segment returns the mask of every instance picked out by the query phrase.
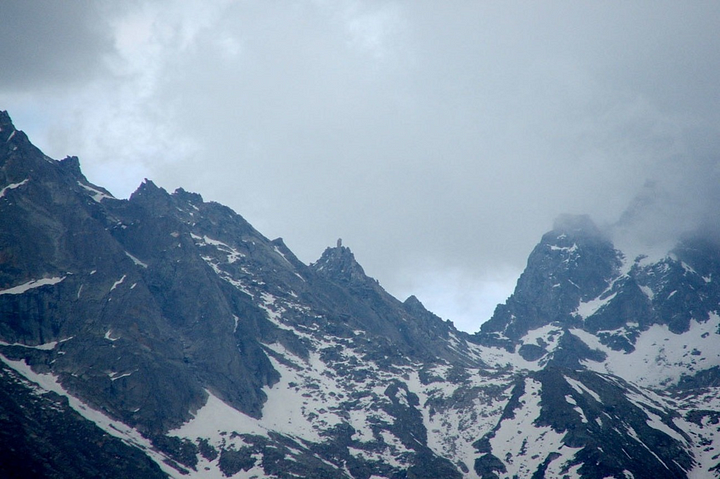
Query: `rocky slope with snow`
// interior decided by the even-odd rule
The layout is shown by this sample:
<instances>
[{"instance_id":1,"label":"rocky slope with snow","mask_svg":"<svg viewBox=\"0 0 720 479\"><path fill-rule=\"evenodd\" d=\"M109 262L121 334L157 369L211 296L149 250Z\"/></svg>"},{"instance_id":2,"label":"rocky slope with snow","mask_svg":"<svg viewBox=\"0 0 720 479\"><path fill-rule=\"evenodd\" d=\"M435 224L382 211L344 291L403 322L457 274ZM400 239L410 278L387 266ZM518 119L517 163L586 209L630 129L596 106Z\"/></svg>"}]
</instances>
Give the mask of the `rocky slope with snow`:
<instances>
[{"instance_id":1,"label":"rocky slope with snow","mask_svg":"<svg viewBox=\"0 0 720 479\"><path fill-rule=\"evenodd\" d=\"M3 111L0 115L0 392L0 476L19 477L21 464L30 464L38 477L429 478L598 478L717 477L720 460L720 354L715 346L720 329L720 246L705 234L687 235L667 256L627 258L587 217L562 217L532 252L515 291L478 333L469 336L425 309L415 296L399 302L364 272L351 251L340 244L326 250L318 261L306 266L278 239L268 240L232 210L181 189L170 193L146 180L128 200L120 200L85 179L75 157L54 161L37 150Z\"/></svg>"}]
</instances>

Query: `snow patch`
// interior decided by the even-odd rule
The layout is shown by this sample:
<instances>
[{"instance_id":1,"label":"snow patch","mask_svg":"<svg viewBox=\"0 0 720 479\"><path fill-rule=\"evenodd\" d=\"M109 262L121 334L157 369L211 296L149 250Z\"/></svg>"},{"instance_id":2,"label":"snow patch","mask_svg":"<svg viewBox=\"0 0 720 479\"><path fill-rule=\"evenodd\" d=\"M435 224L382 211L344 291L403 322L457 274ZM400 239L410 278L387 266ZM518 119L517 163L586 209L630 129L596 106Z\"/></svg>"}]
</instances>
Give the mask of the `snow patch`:
<instances>
[{"instance_id":1,"label":"snow patch","mask_svg":"<svg viewBox=\"0 0 720 479\"><path fill-rule=\"evenodd\" d=\"M614 293L602 299L599 297L589 301L580 303L575 313L583 319L587 319L601 308L610 302L618 293Z\"/></svg>"},{"instance_id":2,"label":"snow patch","mask_svg":"<svg viewBox=\"0 0 720 479\"><path fill-rule=\"evenodd\" d=\"M231 407L207 390L208 398L204 406L197 411L192 419L176 429L169 431L168 435L192 439L221 437L221 433L233 431L248 434L267 435L267 431L258 425L258 421ZM221 445L219 442L213 445Z\"/></svg>"},{"instance_id":3,"label":"snow patch","mask_svg":"<svg viewBox=\"0 0 720 479\"><path fill-rule=\"evenodd\" d=\"M144 268L148 268L148 265L140 260L136 257L129 253L130 252L125 251L125 253L134 263L135 264Z\"/></svg>"},{"instance_id":4,"label":"snow patch","mask_svg":"<svg viewBox=\"0 0 720 479\"><path fill-rule=\"evenodd\" d=\"M112 342L113 342L120 338L118 337L112 337L112 330L108 330L105 334L103 338Z\"/></svg>"},{"instance_id":5,"label":"snow patch","mask_svg":"<svg viewBox=\"0 0 720 479\"><path fill-rule=\"evenodd\" d=\"M406 382L409 390L418 396L424 425L427 431L427 445L438 455L449 459L454 463L463 462L471 472L474 468L474 463L477 453L473 445L476 440L491 431L501 417L505 403L509 399L512 389L511 376L496 378L482 377L479 369L466 369L471 379L462 386L474 388L476 396L472 401L464 402L447 401L461 385L446 381L439 381L428 384L422 384L417 371L412 369ZM451 366L439 365L427 371L432 375L440 378L446 376ZM496 392L491 394L485 393L505 389L498 397Z\"/></svg>"},{"instance_id":6,"label":"snow patch","mask_svg":"<svg viewBox=\"0 0 720 479\"><path fill-rule=\"evenodd\" d=\"M544 347L550 352L554 351L557 346L558 339L562 336L562 329L552 325L546 325L539 328L529 331L526 335L521 338L523 344L536 345Z\"/></svg>"},{"instance_id":7,"label":"snow patch","mask_svg":"<svg viewBox=\"0 0 720 479\"><path fill-rule=\"evenodd\" d=\"M538 361L532 362L525 360L518 354L510 352L502 348L496 347L481 347L476 350L481 361L490 366L496 368L509 368L518 370L535 371L540 370L541 366Z\"/></svg>"},{"instance_id":8,"label":"snow patch","mask_svg":"<svg viewBox=\"0 0 720 479\"><path fill-rule=\"evenodd\" d=\"M91 196L94 201L101 203L103 199L116 199L112 196L98 189L92 187L88 185L82 183L78 180L77 184L87 191L91 193Z\"/></svg>"},{"instance_id":9,"label":"snow patch","mask_svg":"<svg viewBox=\"0 0 720 479\"><path fill-rule=\"evenodd\" d=\"M576 391L581 394L588 394L598 403L602 404L602 401L600 397L596 392L589 388L581 382L567 376L564 376L567 383Z\"/></svg>"},{"instance_id":10,"label":"snow patch","mask_svg":"<svg viewBox=\"0 0 720 479\"><path fill-rule=\"evenodd\" d=\"M1 198L5 195L6 191L12 190L24 185L28 183L29 179L26 179L21 182L11 184L5 187L1 190L0 191L0 198Z\"/></svg>"},{"instance_id":11,"label":"snow patch","mask_svg":"<svg viewBox=\"0 0 720 479\"><path fill-rule=\"evenodd\" d=\"M292 265L285 255L278 247L279 246L274 246L274 250L277 254L281 256L283 260L292 266Z\"/></svg>"},{"instance_id":12,"label":"snow patch","mask_svg":"<svg viewBox=\"0 0 720 479\"><path fill-rule=\"evenodd\" d=\"M37 288L48 285L54 285L63 281L66 277L65 276L61 277L44 278L37 280L32 280L17 286L4 290L0 290L0 295L9 294L21 294L31 289Z\"/></svg>"},{"instance_id":13,"label":"snow patch","mask_svg":"<svg viewBox=\"0 0 720 479\"><path fill-rule=\"evenodd\" d=\"M565 398L566 402L567 402L572 405L575 411L580 415L581 421L582 423L586 423L587 425L588 421L587 418L584 412L577 404L577 403L574 398L570 395L566 395Z\"/></svg>"},{"instance_id":14,"label":"snow patch","mask_svg":"<svg viewBox=\"0 0 720 479\"><path fill-rule=\"evenodd\" d=\"M110 290L111 291L113 291L118 286L123 283L126 278L126 275L123 275L119 280L114 283Z\"/></svg>"},{"instance_id":15,"label":"snow patch","mask_svg":"<svg viewBox=\"0 0 720 479\"><path fill-rule=\"evenodd\" d=\"M109 374L108 376L110 377L111 381L115 381L122 378L127 377L138 371L137 369L135 370L130 372L124 373L114 372Z\"/></svg>"},{"instance_id":16,"label":"snow patch","mask_svg":"<svg viewBox=\"0 0 720 479\"><path fill-rule=\"evenodd\" d=\"M211 238L206 235L202 236L203 237L191 233L191 237L201 246L205 246L209 245L214 247L227 255L227 262L231 264L246 256L245 254L225 243L215 239Z\"/></svg>"},{"instance_id":17,"label":"snow patch","mask_svg":"<svg viewBox=\"0 0 720 479\"><path fill-rule=\"evenodd\" d=\"M59 341L55 341L38 345L28 345L20 343L8 343L0 340L0 346L16 346L26 348L41 350L54 350L57 345Z\"/></svg>"},{"instance_id":18,"label":"snow patch","mask_svg":"<svg viewBox=\"0 0 720 479\"><path fill-rule=\"evenodd\" d=\"M648 298L651 302L654 298L654 293L650 287L645 285L639 285L639 286L641 290Z\"/></svg>"},{"instance_id":19,"label":"snow patch","mask_svg":"<svg viewBox=\"0 0 720 479\"><path fill-rule=\"evenodd\" d=\"M578 247L575 243L572 246L568 247L561 247L553 245L550 245L550 249L554 251L563 251L568 253L572 253L576 251L577 251Z\"/></svg>"}]
</instances>

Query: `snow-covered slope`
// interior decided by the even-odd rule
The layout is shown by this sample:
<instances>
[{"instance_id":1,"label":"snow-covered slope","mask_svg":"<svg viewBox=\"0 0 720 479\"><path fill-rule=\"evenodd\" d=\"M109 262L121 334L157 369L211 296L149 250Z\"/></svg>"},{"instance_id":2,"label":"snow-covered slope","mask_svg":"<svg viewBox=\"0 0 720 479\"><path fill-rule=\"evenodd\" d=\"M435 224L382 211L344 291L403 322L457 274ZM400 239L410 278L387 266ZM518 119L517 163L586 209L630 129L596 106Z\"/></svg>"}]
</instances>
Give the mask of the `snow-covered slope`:
<instances>
[{"instance_id":1,"label":"snow-covered slope","mask_svg":"<svg viewBox=\"0 0 720 479\"><path fill-rule=\"evenodd\" d=\"M232 210L181 189L169 193L146 180L128 200L118 200L83 176L76 157L58 161L47 158L0 113L0 151L0 370L1 394L0 474L12 474L24 460L42 474L53 470L77 477L96 477L99 458L107 463L106 477L288 478L597 478L718 477L720 354L715 346L720 328L720 246L703 235L689 235L664 256L628 258L586 217L563 217L534 249L514 293L476 335L467 335L425 309L415 296L401 303L367 275L348 248L338 244L309 266L300 262L280 239L270 241ZM72 427L88 431L82 438L66 433ZM69 446L56 447L58 436Z\"/></svg>"}]
</instances>

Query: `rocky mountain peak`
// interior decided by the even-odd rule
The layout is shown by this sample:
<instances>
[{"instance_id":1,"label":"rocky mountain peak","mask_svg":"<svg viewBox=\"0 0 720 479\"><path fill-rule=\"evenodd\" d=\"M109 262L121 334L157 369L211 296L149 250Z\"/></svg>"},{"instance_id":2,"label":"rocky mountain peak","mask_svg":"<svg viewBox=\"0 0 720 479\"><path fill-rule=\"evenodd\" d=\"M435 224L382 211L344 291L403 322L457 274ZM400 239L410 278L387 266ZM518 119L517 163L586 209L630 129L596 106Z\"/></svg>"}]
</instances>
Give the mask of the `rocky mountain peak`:
<instances>
[{"instance_id":1,"label":"rocky mountain peak","mask_svg":"<svg viewBox=\"0 0 720 479\"><path fill-rule=\"evenodd\" d=\"M158 186L151 180L145 178L138 188L131 195L131 201L133 198L148 197L154 197L167 196L170 194L163 188Z\"/></svg>"},{"instance_id":2,"label":"rocky mountain peak","mask_svg":"<svg viewBox=\"0 0 720 479\"><path fill-rule=\"evenodd\" d=\"M428 311L419 299L415 295L411 295L403 303L405 308L410 311L419 313L424 314L428 312Z\"/></svg>"},{"instance_id":3,"label":"rocky mountain peak","mask_svg":"<svg viewBox=\"0 0 720 479\"><path fill-rule=\"evenodd\" d=\"M133 204L138 205L146 209L154 211L157 213L167 214L172 209L173 203L171 195L163 188L157 186L152 180L145 179L141 185L131 195L129 200Z\"/></svg>"},{"instance_id":4,"label":"rocky mountain peak","mask_svg":"<svg viewBox=\"0 0 720 479\"><path fill-rule=\"evenodd\" d=\"M11 158L17 158L22 156L24 161L30 158L39 158L48 159L40 151L31 144L26 134L22 131L16 129L9 114L5 111L0 111L0 152L7 152L7 155L0 155L0 160L2 165ZM29 150L25 151L28 146Z\"/></svg>"},{"instance_id":5,"label":"rocky mountain peak","mask_svg":"<svg viewBox=\"0 0 720 479\"><path fill-rule=\"evenodd\" d=\"M499 333L512 341L521 337L531 330L553 323L574 327L577 321L573 313L582 301L596 296L606 289L610 283L619 273L622 256L588 216L566 215L557 218L553 230L545 234L530 254L526 268L520 277L513 294L504 305L499 305L492 318L481 326L481 335L486 332L488 341Z\"/></svg>"},{"instance_id":6,"label":"rocky mountain peak","mask_svg":"<svg viewBox=\"0 0 720 479\"><path fill-rule=\"evenodd\" d=\"M79 158L76 156L69 156L60 161L60 166L62 167L67 171L71 173L74 177L86 180L81 170Z\"/></svg>"},{"instance_id":7,"label":"rocky mountain peak","mask_svg":"<svg viewBox=\"0 0 720 479\"><path fill-rule=\"evenodd\" d=\"M189 203L189 204L198 206L204 203L203 197L199 193L189 192L182 188L177 188L173 193L173 195L182 201Z\"/></svg>"},{"instance_id":8,"label":"rocky mountain peak","mask_svg":"<svg viewBox=\"0 0 720 479\"><path fill-rule=\"evenodd\" d=\"M310 265L311 269L323 276L336 282L355 285L377 284L377 281L367 276L363 268L357 261L352 251L348 247L342 246L340 239L335 247L328 247L323 253L320 259Z\"/></svg>"},{"instance_id":9,"label":"rocky mountain peak","mask_svg":"<svg viewBox=\"0 0 720 479\"><path fill-rule=\"evenodd\" d=\"M15 130L12 120L8 112L3 110L4 111L0 111L0 128L3 128L0 131L4 131L8 130L13 131Z\"/></svg>"}]
</instances>

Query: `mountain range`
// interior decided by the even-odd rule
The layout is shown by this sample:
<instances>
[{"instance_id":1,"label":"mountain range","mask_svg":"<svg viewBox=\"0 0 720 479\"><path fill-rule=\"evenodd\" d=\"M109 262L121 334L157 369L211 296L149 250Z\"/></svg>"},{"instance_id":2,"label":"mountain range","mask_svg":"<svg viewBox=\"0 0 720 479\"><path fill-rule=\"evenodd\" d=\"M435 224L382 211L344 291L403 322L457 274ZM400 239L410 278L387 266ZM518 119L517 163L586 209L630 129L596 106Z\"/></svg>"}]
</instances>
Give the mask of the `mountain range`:
<instances>
[{"instance_id":1,"label":"mountain range","mask_svg":"<svg viewBox=\"0 0 720 479\"><path fill-rule=\"evenodd\" d=\"M630 256L613 245L612 236L586 216L561 216L533 250L513 293L474 334L464 333L426 309L416 296L398 301L369 276L340 240L312 264L303 264L280 239L269 240L229 208L182 189L170 193L147 180L127 199L119 199L84 176L77 157L54 160L41 153L13 124L7 112L0 112L0 477L344 478L348 479L455 478L720 478L720 241L703 230L686 232L668 252Z\"/></svg>"}]
</instances>

